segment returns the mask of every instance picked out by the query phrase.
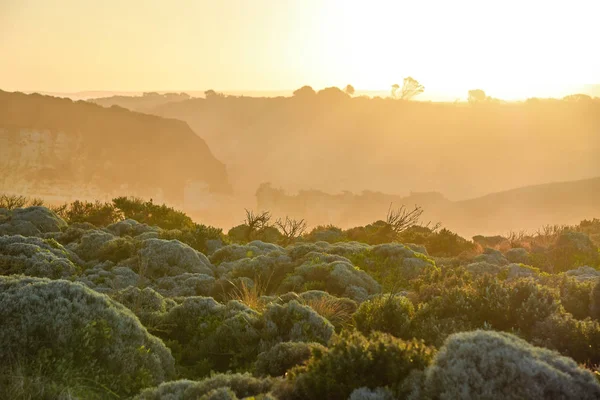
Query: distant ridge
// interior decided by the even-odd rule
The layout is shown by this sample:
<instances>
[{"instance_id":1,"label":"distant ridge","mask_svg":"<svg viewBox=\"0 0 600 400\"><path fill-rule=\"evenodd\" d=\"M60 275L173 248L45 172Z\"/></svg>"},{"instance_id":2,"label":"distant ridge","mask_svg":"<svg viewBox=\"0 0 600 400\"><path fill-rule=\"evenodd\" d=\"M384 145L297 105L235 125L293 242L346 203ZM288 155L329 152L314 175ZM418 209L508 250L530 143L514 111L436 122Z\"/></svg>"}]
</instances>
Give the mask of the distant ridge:
<instances>
[{"instance_id":1,"label":"distant ridge","mask_svg":"<svg viewBox=\"0 0 600 400\"><path fill-rule=\"evenodd\" d=\"M303 216L309 221L319 220L319 224L331 223L345 228L366 224L385 217L385 213L391 203L395 208L404 205L411 207L416 204L424 208L423 221L442 222L442 225L467 237L477 234L491 235L504 234L512 230L535 230L546 224L575 224L584 219L600 218L600 176L587 179L531 185L494 193L462 201L451 201L439 193L413 193L408 196L393 195L377 192L330 194L318 191L302 191L295 195L287 195L282 190L272 188L268 185L262 185L257 194L258 209L272 210L275 214Z\"/></svg>"},{"instance_id":2,"label":"distant ridge","mask_svg":"<svg viewBox=\"0 0 600 400\"><path fill-rule=\"evenodd\" d=\"M0 91L0 190L36 194L43 190L61 192L86 188L92 195L122 193L147 197L158 196L169 202L181 203L189 186L204 187L206 191L214 193L229 193L231 189L224 164L214 157L204 140L194 133L185 122L133 112L119 107L105 108L83 101L79 102L36 94L30 95Z\"/></svg>"}]
</instances>

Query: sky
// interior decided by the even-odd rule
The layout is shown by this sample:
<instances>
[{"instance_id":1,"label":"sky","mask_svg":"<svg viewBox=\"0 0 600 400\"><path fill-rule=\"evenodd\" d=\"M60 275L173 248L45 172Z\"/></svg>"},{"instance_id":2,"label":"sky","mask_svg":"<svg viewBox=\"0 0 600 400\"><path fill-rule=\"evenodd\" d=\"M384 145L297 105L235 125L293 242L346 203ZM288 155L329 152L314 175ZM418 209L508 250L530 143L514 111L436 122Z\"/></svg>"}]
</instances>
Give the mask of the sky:
<instances>
[{"instance_id":1,"label":"sky","mask_svg":"<svg viewBox=\"0 0 600 400\"><path fill-rule=\"evenodd\" d=\"M583 85L600 83L600 53L598 49L600 0L423 0L419 1L275 0L0 0L0 89L11 91L33 91L72 92L92 90L123 91L184 91L213 89L219 91L292 90L307 84L318 88L351 84L359 90L385 90L409 75L420 81L428 92L446 96L465 97L468 90L478 88L495 97L507 99L533 97L559 97L575 91Z\"/></svg>"}]
</instances>

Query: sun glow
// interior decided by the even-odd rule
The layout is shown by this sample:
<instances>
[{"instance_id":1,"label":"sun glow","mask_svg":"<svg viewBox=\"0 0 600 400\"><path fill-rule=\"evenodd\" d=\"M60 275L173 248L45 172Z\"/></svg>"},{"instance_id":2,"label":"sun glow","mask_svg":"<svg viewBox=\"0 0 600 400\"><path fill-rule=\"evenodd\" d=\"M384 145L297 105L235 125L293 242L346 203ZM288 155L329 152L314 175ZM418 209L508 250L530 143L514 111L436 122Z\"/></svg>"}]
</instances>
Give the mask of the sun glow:
<instances>
[{"instance_id":1,"label":"sun glow","mask_svg":"<svg viewBox=\"0 0 600 400\"><path fill-rule=\"evenodd\" d=\"M600 52L596 51L598 34L596 17L600 14L600 3L596 0L547 1L543 0L509 0L497 1L463 0L384 1L326 0L252 0L148 2L144 0L92 2L63 0L61 9L43 0L24 0L20 2L0 2L0 53L13 55L0 64L0 88L7 90L77 91L82 90L205 90L210 88L225 91L248 90L292 90L307 84L317 88L350 84L360 90L386 90L409 75L420 81L426 89L421 99L464 98L469 89L480 88L492 96L509 99L537 96L561 96L577 90L582 85L600 82Z\"/></svg>"}]
</instances>

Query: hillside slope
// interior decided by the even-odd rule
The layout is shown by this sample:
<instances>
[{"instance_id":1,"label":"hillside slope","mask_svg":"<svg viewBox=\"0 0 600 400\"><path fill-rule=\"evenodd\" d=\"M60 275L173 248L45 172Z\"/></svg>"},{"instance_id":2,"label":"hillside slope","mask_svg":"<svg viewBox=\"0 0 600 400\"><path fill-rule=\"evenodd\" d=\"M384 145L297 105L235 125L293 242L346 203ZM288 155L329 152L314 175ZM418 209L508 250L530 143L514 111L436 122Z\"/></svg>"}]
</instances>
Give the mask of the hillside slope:
<instances>
[{"instance_id":1,"label":"hillside slope","mask_svg":"<svg viewBox=\"0 0 600 400\"><path fill-rule=\"evenodd\" d=\"M156 198L180 204L189 191L219 193L229 193L230 189L225 165L215 158L204 140L194 133L185 122L132 112L119 107L105 108L84 101L79 102L34 94L30 95L0 91L0 190L33 195L59 195L75 192L80 196L87 194L93 197L125 194Z\"/></svg>"},{"instance_id":2,"label":"hillside slope","mask_svg":"<svg viewBox=\"0 0 600 400\"><path fill-rule=\"evenodd\" d=\"M374 192L364 192L360 194L345 193L337 195L316 191L302 191L295 195L289 195L268 185L262 185L257 192L258 209L271 210L276 216L290 215L305 219L313 226L319 224L332 224L345 228L367 224L379 219L385 219L386 213L391 204L394 209L405 204L409 209L416 204L422 207L425 211L422 217L423 221L441 222L444 226L466 237L481 234L487 235L504 234L511 230L535 230L546 224L578 224L581 220L600 217L600 177L590 179L530 186L495 193L463 201L452 201L437 193L413 193L407 197Z\"/></svg>"},{"instance_id":3,"label":"hillside slope","mask_svg":"<svg viewBox=\"0 0 600 400\"><path fill-rule=\"evenodd\" d=\"M568 181L600 175L600 100L577 102L554 100L533 100L523 103L494 103L474 104L430 103L377 98L350 97L334 92L304 97L258 98L219 97L168 103L149 111L154 114L185 121L205 139L217 157L227 164L232 183L238 192L253 191L263 181L295 191L309 188L329 192L366 190L398 193L439 191L452 199L467 199L494 192L551 181Z\"/></svg>"}]
</instances>

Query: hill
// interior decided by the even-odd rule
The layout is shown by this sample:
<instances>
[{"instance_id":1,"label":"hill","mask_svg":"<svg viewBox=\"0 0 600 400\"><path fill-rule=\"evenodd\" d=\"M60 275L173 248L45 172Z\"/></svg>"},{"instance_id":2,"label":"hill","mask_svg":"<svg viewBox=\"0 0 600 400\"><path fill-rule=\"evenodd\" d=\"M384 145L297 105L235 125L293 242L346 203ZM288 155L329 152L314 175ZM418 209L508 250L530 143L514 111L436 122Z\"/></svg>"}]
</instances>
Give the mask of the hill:
<instances>
[{"instance_id":1,"label":"hill","mask_svg":"<svg viewBox=\"0 0 600 400\"><path fill-rule=\"evenodd\" d=\"M78 197L91 197L104 198L118 194L142 196L181 204L186 196L196 193L227 193L231 191L225 165L215 158L204 140L194 133L185 122L137 113L118 107L104 108L87 102L62 99L34 94L30 95L0 91L0 191L22 193L31 195L67 197L76 191Z\"/></svg>"},{"instance_id":2,"label":"hill","mask_svg":"<svg viewBox=\"0 0 600 400\"><path fill-rule=\"evenodd\" d=\"M440 191L452 199L466 199L513 188L551 181L569 181L599 175L600 163L596 155L600 152L600 100L580 102L545 99L533 99L519 103L488 101L476 104L416 102L386 98L350 97L337 89L327 89L318 93L272 98L235 97L216 94L206 99L197 98L166 103L144 111L157 115L185 121L205 139L218 158L227 164L231 182L237 193L251 194L261 182L269 182L293 191L309 188L329 192L365 190L398 193Z\"/></svg>"},{"instance_id":3,"label":"hill","mask_svg":"<svg viewBox=\"0 0 600 400\"><path fill-rule=\"evenodd\" d=\"M259 209L270 210L277 216L290 215L305 219L312 224L332 224L345 228L360 225L364 225L385 217L390 204L394 207L420 205L425 211L421 220L441 223L446 227L466 237L470 237L476 234L491 235L504 234L512 230L523 230L534 231L550 221L554 224L575 224L584 219L589 219L600 216L600 177L590 179L566 182L558 182L524 187L490 194L463 201L452 201L437 193L412 193L408 196L398 196L375 192L364 192L360 194L345 193L336 195L318 191L302 191L295 195L289 195L268 185L262 185L257 192L257 204Z\"/></svg>"}]
</instances>

